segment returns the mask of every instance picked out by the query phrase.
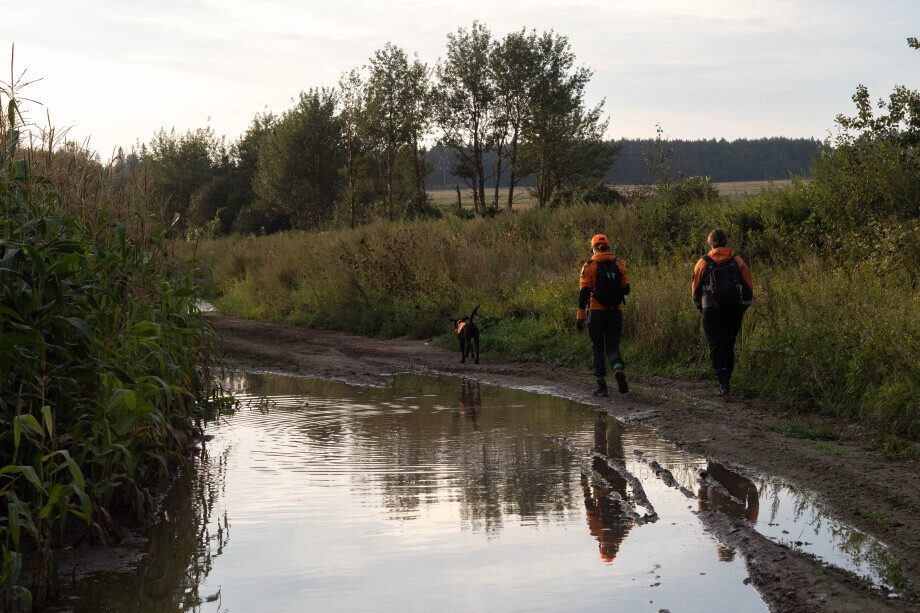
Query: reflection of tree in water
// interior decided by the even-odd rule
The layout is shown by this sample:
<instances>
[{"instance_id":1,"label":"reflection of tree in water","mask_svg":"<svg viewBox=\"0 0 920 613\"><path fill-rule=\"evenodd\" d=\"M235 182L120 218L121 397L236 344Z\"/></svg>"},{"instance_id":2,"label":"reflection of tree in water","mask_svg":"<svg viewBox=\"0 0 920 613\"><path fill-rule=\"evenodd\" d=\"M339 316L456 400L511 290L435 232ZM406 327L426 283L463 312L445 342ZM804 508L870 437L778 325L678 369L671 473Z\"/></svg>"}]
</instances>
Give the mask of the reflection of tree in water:
<instances>
[{"instance_id":1,"label":"reflection of tree in water","mask_svg":"<svg viewBox=\"0 0 920 613\"><path fill-rule=\"evenodd\" d=\"M522 519L536 522L562 512L572 506L573 494L569 477L576 468L571 455L558 448L548 446L542 437L523 437L507 438L493 435L482 442L481 446L472 448L459 459L463 477L461 484L460 513L462 520L473 530L496 532L501 529L504 515L517 515Z\"/></svg>"},{"instance_id":2,"label":"reflection of tree in water","mask_svg":"<svg viewBox=\"0 0 920 613\"><path fill-rule=\"evenodd\" d=\"M878 574L882 574L889 555L885 546L865 533L836 521L830 516L812 492L802 491L791 485L776 481L766 481L762 487L762 495L771 501L769 521L769 525L776 525L784 500L792 504L792 518L796 523L803 521L810 529L810 533L800 535L806 539L818 536L825 527L836 549L850 559L855 565L867 565ZM790 543L794 544L794 538L789 538Z\"/></svg>"},{"instance_id":3,"label":"reflection of tree in water","mask_svg":"<svg viewBox=\"0 0 920 613\"><path fill-rule=\"evenodd\" d=\"M757 522L760 504L758 487L751 480L715 462L710 461L704 473L701 474L701 482L698 505L700 510L711 509L739 519L745 519L753 524ZM731 562L735 557L735 549L717 543L717 551L720 561Z\"/></svg>"},{"instance_id":4,"label":"reflection of tree in water","mask_svg":"<svg viewBox=\"0 0 920 613\"><path fill-rule=\"evenodd\" d=\"M623 541L633 526L633 519L624 507L628 494L627 482L620 473L612 468L608 461L625 464L623 444L622 439L623 425L615 419L608 425L607 413L599 412L596 417L594 435L594 455L592 460L593 484L589 484L587 475L582 475L581 484L584 496L587 522L591 535L598 539L601 558L609 563L614 560Z\"/></svg>"},{"instance_id":5,"label":"reflection of tree in water","mask_svg":"<svg viewBox=\"0 0 920 613\"><path fill-rule=\"evenodd\" d=\"M214 458L203 453L191 474L182 474L173 484L162 508L160 521L149 531L145 557L139 565L136 573L106 573L78 583L73 591L79 598L73 606L74 612L107 610L116 611L199 611L204 603L220 601L220 590L213 594L201 594L200 589L213 568L214 563L229 541L229 522L226 512L219 514L219 500L223 496L228 449Z\"/></svg>"},{"instance_id":6,"label":"reflection of tree in water","mask_svg":"<svg viewBox=\"0 0 920 613\"><path fill-rule=\"evenodd\" d=\"M515 514L526 520L537 521L570 508L573 496L569 475L577 468L570 454L553 445L542 436L545 432L576 431L583 427L583 416L559 410L560 399L527 395L528 406L510 406L514 400L520 401L519 392L490 389L487 408L483 408L482 390L477 382L461 381L457 404L449 411L437 404L445 398L458 398L456 381L427 381L422 388L408 390L417 395L410 401L420 408L410 411L385 411L348 422L345 427L352 437L350 445L384 459L395 470L369 471L356 477L366 491L371 483L379 486L391 518L414 519L423 505L446 501L458 502L463 525L474 531L494 532L501 529L504 515ZM398 406L407 390L398 388L393 390L377 390L378 399Z\"/></svg>"}]
</instances>

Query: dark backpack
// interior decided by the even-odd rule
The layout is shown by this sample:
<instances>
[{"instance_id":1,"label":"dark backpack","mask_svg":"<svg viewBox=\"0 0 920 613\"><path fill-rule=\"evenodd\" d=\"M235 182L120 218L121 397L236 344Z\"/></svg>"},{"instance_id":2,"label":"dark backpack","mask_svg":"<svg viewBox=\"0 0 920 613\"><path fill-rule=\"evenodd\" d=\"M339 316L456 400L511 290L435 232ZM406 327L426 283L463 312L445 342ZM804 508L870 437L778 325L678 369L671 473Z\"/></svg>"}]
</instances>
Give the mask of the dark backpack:
<instances>
[{"instance_id":1,"label":"dark backpack","mask_svg":"<svg viewBox=\"0 0 920 613\"><path fill-rule=\"evenodd\" d=\"M703 289L711 295L717 308L722 309L737 307L741 303L742 297L741 290L742 278L740 269L734 256L725 262L717 263L709 256L705 255L702 259L706 261L707 267L703 277Z\"/></svg>"},{"instance_id":2,"label":"dark backpack","mask_svg":"<svg viewBox=\"0 0 920 613\"><path fill-rule=\"evenodd\" d=\"M614 308L624 301L622 285L622 275L620 270L616 263L616 259L596 261L596 274L594 291L592 295L600 304L608 308Z\"/></svg>"}]
</instances>

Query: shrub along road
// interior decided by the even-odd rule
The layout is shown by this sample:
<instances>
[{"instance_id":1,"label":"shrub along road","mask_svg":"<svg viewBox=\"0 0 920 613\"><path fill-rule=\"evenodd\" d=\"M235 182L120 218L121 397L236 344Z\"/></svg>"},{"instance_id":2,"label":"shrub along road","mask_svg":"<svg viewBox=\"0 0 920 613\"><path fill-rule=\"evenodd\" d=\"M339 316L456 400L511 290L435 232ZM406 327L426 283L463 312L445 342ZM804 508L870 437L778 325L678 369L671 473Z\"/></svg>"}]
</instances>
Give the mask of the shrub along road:
<instances>
[{"instance_id":1,"label":"shrub along road","mask_svg":"<svg viewBox=\"0 0 920 613\"><path fill-rule=\"evenodd\" d=\"M838 570L817 565L809 556L762 538L745 523L708 510L700 514L707 527L726 544L738 546L745 557L752 580L773 610L817 611L916 610L920 568L920 484L915 478L920 462L907 451L880 446L872 431L849 423L790 419L775 405L736 399L725 402L717 397L714 382L681 382L663 378L633 377L628 395L599 399L590 396L593 382L590 373L542 364L513 362L484 355L480 365L459 363L459 352L438 348L425 341L401 339L381 340L292 326L262 323L223 315L210 316L222 340L225 363L231 368L340 380L357 385L382 385L398 373L462 376L488 384L549 393L599 407L624 421L648 426L687 451L784 480L817 493L836 518L875 537L891 547L892 558L887 579L904 597L896 599L866 588L858 580Z\"/></svg>"}]
</instances>

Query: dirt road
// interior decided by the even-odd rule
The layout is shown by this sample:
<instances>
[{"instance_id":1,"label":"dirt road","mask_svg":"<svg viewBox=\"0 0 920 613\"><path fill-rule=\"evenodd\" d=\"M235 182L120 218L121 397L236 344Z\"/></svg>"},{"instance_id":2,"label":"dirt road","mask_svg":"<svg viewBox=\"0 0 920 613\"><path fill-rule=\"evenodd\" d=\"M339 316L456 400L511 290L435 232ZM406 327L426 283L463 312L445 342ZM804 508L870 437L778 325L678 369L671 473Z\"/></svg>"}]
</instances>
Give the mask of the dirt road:
<instances>
[{"instance_id":1,"label":"dirt road","mask_svg":"<svg viewBox=\"0 0 920 613\"><path fill-rule=\"evenodd\" d=\"M393 374L408 373L462 376L488 384L552 394L601 407L620 420L649 426L685 450L765 475L778 476L792 484L816 492L836 518L887 543L896 562L891 571L905 577L916 587L920 582L920 484L917 461L893 459L873 450L873 433L852 424L832 424L844 436L833 444L785 437L769 427L782 417L780 409L770 404L717 398L714 383L689 383L660 378L631 377L629 394L599 400L589 395L594 383L589 373L545 365L512 362L484 355L480 365L459 363L459 352L440 349L424 341L400 339L385 341L290 326L267 324L220 315L210 317L222 338L225 361L228 367L339 380L358 385L384 385ZM777 544L755 533L746 522L705 510L699 516L725 544L738 546L744 556L753 582L774 611L920 611L920 601L874 591L838 569L825 568L806 555Z\"/></svg>"}]
</instances>

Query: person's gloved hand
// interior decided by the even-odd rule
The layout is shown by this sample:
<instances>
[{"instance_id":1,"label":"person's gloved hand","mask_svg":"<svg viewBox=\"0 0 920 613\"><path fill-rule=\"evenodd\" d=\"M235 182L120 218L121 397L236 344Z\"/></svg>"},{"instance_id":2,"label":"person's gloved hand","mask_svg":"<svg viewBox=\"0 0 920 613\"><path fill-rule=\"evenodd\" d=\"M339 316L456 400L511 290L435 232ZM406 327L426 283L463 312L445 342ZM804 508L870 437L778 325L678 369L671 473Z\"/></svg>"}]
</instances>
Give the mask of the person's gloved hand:
<instances>
[{"instance_id":1,"label":"person's gloved hand","mask_svg":"<svg viewBox=\"0 0 920 613\"><path fill-rule=\"evenodd\" d=\"M585 326L585 309L578 309L576 317L576 329L580 331L584 330Z\"/></svg>"}]
</instances>

